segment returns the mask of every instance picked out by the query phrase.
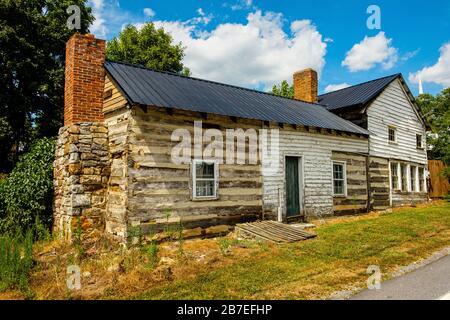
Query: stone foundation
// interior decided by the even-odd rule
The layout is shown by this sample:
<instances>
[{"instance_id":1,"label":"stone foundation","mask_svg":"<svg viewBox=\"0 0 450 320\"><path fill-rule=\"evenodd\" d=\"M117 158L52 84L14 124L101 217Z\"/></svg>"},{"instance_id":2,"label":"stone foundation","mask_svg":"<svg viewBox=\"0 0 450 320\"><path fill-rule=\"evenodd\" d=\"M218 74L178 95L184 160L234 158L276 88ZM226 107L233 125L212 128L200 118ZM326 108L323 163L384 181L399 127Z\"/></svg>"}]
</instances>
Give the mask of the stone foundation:
<instances>
[{"instance_id":1,"label":"stone foundation","mask_svg":"<svg viewBox=\"0 0 450 320\"><path fill-rule=\"evenodd\" d=\"M106 209L106 200L107 188L110 172L110 159L108 147L108 130L105 123L86 122L64 127L60 129L56 147L56 155L54 165L54 185L55 189L54 216L54 230L64 239L71 240L73 231L80 218L83 231L91 229L97 229L103 232Z\"/></svg>"}]
</instances>

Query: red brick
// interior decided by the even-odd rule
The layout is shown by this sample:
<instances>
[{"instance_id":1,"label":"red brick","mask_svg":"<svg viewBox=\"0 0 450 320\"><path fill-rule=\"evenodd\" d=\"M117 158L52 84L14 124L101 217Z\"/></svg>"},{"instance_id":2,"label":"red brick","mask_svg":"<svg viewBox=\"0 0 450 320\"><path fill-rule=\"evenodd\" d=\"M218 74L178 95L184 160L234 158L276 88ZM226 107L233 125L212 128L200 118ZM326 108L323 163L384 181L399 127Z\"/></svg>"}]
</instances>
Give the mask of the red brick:
<instances>
[{"instance_id":1,"label":"red brick","mask_svg":"<svg viewBox=\"0 0 450 320\"><path fill-rule=\"evenodd\" d=\"M104 117L102 108L105 72L103 66L105 59L105 41L96 38L91 34L83 35L77 33L70 38L66 45L65 95L64 116L64 125L67 126L74 123L85 122L98 122L103 121Z\"/></svg>"},{"instance_id":2,"label":"red brick","mask_svg":"<svg viewBox=\"0 0 450 320\"><path fill-rule=\"evenodd\" d=\"M318 81L317 72L312 69L307 69L294 73L293 77L294 91L294 98L298 100L315 103L317 102L318 92Z\"/></svg>"}]
</instances>

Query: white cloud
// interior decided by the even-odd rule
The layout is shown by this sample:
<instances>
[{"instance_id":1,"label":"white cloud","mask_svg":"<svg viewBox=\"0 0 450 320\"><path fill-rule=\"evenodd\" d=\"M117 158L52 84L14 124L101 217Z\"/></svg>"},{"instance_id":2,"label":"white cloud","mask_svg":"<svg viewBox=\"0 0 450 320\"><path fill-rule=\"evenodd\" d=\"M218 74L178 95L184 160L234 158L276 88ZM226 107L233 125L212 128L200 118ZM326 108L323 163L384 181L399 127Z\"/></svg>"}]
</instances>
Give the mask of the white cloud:
<instances>
[{"instance_id":1,"label":"white cloud","mask_svg":"<svg viewBox=\"0 0 450 320\"><path fill-rule=\"evenodd\" d=\"M434 83L441 85L444 87L450 87L450 41L440 48L440 56L437 62L433 65L429 67L426 67L414 73L409 73L409 80L414 83L418 83L420 76L423 82Z\"/></svg>"},{"instance_id":2,"label":"white cloud","mask_svg":"<svg viewBox=\"0 0 450 320\"><path fill-rule=\"evenodd\" d=\"M379 32L376 36L372 37L367 36L359 43L355 44L347 54L345 59L342 63L342 65L348 68L351 72L364 71L374 68L376 65L380 65L385 70L393 68L398 60L398 49L392 46L392 39L387 38L384 32Z\"/></svg>"},{"instance_id":3,"label":"white cloud","mask_svg":"<svg viewBox=\"0 0 450 320\"><path fill-rule=\"evenodd\" d=\"M91 6L92 10L92 14L94 15L95 19L91 26L90 27L90 32L91 32L97 36L103 37L107 34L108 30L108 29L105 24L105 20L102 12L104 8L104 1L102 0L89 0L87 5Z\"/></svg>"},{"instance_id":4,"label":"white cloud","mask_svg":"<svg viewBox=\"0 0 450 320\"><path fill-rule=\"evenodd\" d=\"M351 86L350 84L346 83L343 83L339 84L332 84L328 85L325 89L325 93L331 92L346 88Z\"/></svg>"},{"instance_id":5,"label":"white cloud","mask_svg":"<svg viewBox=\"0 0 450 320\"><path fill-rule=\"evenodd\" d=\"M419 49L416 49L416 50L405 53L401 58L402 62L403 60L404 62L409 60L416 56L420 51L420 47Z\"/></svg>"},{"instance_id":6,"label":"white cloud","mask_svg":"<svg viewBox=\"0 0 450 320\"><path fill-rule=\"evenodd\" d=\"M91 4L93 8L98 10L99 9L103 8L104 4L104 1L102 0L90 0Z\"/></svg>"},{"instance_id":7,"label":"white cloud","mask_svg":"<svg viewBox=\"0 0 450 320\"><path fill-rule=\"evenodd\" d=\"M150 18L155 16L155 13L153 9L149 8L145 8L144 7L143 12L145 16Z\"/></svg>"},{"instance_id":8,"label":"white cloud","mask_svg":"<svg viewBox=\"0 0 450 320\"><path fill-rule=\"evenodd\" d=\"M90 27L90 32L94 34L96 37L103 38L107 38L114 35L121 30L123 25L130 23L134 23L142 20L142 15L136 16L132 15L131 13L120 8L119 0L88 0L88 5L92 8L92 12L95 18L95 20Z\"/></svg>"},{"instance_id":9,"label":"white cloud","mask_svg":"<svg viewBox=\"0 0 450 320\"><path fill-rule=\"evenodd\" d=\"M294 71L310 67L315 69L320 73L325 64L326 44L312 22L308 20L299 20L291 22L289 35L283 29L283 16L277 13L256 11L249 14L245 24L233 23L221 24L209 32L202 30L195 18L187 21L155 21L156 26L162 27L172 35L176 43L181 41L186 48L183 62L189 68L194 76L217 81L250 87L262 86L266 89L285 79L290 80Z\"/></svg>"},{"instance_id":10,"label":"white cloud","mask_svg":"<svg viewBox=\"0 0 450 320\"><path fill-rule=\"evenodd\" d=\"M233 11L240 10L245 10L252 9L253 7L253 0L238 0L238 2L234 4L230 5L230 7Z\"/></svg>"}]
</instances>

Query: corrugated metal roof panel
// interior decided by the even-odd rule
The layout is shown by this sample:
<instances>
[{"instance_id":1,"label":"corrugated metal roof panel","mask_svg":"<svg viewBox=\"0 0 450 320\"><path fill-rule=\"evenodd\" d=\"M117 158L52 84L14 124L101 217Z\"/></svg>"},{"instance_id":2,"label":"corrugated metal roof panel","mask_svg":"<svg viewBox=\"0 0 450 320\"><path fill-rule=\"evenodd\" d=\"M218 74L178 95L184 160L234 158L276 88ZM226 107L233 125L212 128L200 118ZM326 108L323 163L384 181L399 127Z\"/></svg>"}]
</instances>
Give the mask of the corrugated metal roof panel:
<instances>
[{"instance_id":1,"label":"corrugated metal roof panel","mask_svg":"<svg viewBox=\"0 0 450 320\"><path fill-rule=\"evenodd\" d=\"M276 96L266 93L238 87L179 75L165 72L156 71L138 66L110 61L105 61L105 69L123 92L131 104L137 104L179 109L252 119L277 122L288 124L309 126L367 135L368 131L331 113L320 105Z\"/></svg>"},{"instance_id":2,"label":"corrugated metal roof panel","mask_svg":"<svg viewBox=\"0 0 450 320\"><path fill-rule=\"evenodd\" d=\"M360 105L364 105L381 93L384 88L397 78L401 76L401 74L396 74L394 75L388 76L346 88L321 95L318 98L319 103L324 106L329 110L334 110L345 107Z\"/></svg>"}]
</instances>

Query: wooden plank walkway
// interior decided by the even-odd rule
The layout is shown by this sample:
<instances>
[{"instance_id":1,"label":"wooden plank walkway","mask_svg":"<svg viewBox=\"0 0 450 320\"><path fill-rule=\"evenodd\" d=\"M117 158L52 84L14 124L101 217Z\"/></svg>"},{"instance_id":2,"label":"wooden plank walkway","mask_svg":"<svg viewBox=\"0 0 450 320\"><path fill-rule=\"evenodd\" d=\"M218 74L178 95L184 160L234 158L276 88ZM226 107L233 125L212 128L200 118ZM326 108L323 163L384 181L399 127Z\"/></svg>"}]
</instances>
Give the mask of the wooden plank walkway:
<instances>
[{"instance_id":1,"label":"wooden plank walkway","mask_svg":"<svg viewBox=\"0 0 450 320\"><path fill-rule=\"evenodd\" d=\"M289 243L306 240L317 236L314 234L289 225L278 222L272 221L261 221L258 222L239 224L236 225L236 230L241 236L255 238L272 242L277 243Z\"/></svg>"}]
</instances>

